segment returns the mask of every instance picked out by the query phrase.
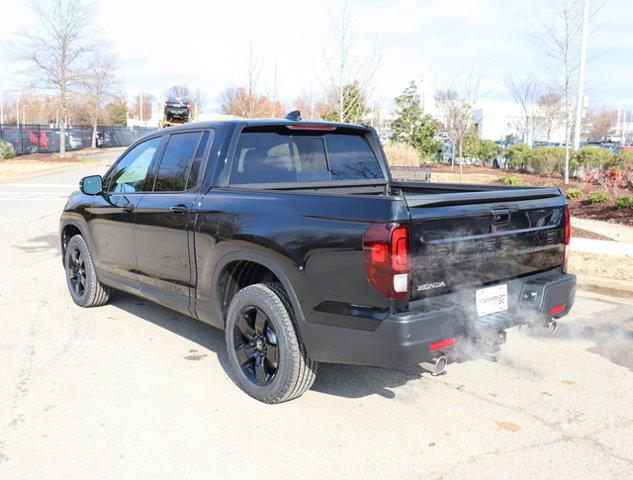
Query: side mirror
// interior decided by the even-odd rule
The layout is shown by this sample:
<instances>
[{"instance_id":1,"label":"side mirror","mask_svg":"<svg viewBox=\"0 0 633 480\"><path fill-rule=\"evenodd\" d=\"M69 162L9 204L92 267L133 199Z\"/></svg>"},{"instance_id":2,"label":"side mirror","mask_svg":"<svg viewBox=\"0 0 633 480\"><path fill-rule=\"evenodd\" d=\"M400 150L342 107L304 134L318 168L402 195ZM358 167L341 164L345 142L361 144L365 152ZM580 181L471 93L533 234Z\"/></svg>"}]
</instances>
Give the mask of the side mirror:
<instances>
[{"instance_id":1,"label":"side mirror","mask_svg":"<svg viewBox=\"0 0 633 480\"><path fill-rule=\"evenodd\" d=\"M90 175L92 176L87 176L81 179L79 185L80 189L84 194L89 195L97 195L103 192L103 188L102 177L99 175Z\"/></svg>"}]
</instances>

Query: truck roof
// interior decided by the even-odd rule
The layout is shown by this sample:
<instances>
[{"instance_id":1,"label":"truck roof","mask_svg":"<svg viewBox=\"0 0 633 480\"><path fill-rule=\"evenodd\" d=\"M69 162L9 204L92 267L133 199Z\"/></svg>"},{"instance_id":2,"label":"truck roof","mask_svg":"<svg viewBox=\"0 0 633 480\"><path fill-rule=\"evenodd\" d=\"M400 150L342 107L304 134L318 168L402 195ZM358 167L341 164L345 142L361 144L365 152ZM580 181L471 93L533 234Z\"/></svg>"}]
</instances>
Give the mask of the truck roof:
<instances>
[{"instance_id":1,"label":"truck roof","mask_svg":"<svg viewBox=\"0 0 633 480\"><path fill-rule=\"evenodd\" d=\"M193 122L166 128L163 131L174 131L191 129L210 128L228 125L243 125L248 127L267 126L303 125L328 126L340 128L349 128L365 130L369 130L369 126L365 125L351 123L331 122L316 120L301 120L297 121L285 119L259 118L250 119L246 118L236 118L238 119L218 120L213 121Z\"/></svg>"}]
</instances>

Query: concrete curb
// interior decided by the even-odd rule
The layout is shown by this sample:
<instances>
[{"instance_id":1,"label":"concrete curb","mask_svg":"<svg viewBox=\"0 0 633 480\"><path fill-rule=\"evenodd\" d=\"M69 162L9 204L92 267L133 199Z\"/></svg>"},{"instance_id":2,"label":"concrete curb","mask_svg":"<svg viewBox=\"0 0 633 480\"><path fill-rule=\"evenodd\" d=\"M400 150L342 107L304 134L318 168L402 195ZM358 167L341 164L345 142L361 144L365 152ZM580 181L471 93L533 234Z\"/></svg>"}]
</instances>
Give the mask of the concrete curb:
<instances>
[{"instance_id":1,"label":"concrete curb","mask_svg":"<svg viewBox=\"0 0 633 480\"><path fill-rule=\"evenodd\" d=\"M579 289L606 295L633 300L633 282L589 276L579 276L577 278L577 285Z\"/></svg>"}]
</instances>

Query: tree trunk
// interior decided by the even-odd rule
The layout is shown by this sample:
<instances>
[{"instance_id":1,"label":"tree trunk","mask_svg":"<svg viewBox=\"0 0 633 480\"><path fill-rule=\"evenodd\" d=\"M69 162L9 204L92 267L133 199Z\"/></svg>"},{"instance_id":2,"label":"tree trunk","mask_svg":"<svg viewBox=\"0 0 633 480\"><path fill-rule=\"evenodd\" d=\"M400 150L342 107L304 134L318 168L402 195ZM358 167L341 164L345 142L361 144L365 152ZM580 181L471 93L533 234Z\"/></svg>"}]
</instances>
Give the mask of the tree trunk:
<instances>
[{"instance_id":1,"label":"tree trunk","mask_svg":"<svg viewBox=\"0 0 633 480\"><path fill-rule=\"evenodd\" d=\"M462 183L463 179L463 156L462 151L463 141L464 140L460 139L459 148L459 157L460 161L459 166L459 173L460 183Z\"/></svg>"},{"instance_id":2,"label":"tree trunk","mask_svg":"<svg viewBox=\"0 0 633 480\"><path fill-rule=\"evenodd\" d=\"M59 125L59 156L61 157L65 157L66 152L65 137L66 132L65 123L65 119L63 115L62 116L61 122Z\"/></svg>"},{"instance_id":3,"label":"tree trunk","mask_svg":"<svg viewBox=\"0 0 633 480\"><path fill-rule=\"evenodd\" d=\"M65 157L66 151L66 144L65 140L66 128L66 90L64 85L60 90L60 119L61 121L59 125L59 157Z\"/></svg>"},{"instance_id":4,"label":"tree trunk","mask_svg":"<svg viewBox=\"0 0 633 480\"><path fill-rule=\"evenodd\" d=\"M95 114L93 122L91 145L93 149L96 148L97 129L98 119L98 115Z\"/></svg>"}]
</instances>

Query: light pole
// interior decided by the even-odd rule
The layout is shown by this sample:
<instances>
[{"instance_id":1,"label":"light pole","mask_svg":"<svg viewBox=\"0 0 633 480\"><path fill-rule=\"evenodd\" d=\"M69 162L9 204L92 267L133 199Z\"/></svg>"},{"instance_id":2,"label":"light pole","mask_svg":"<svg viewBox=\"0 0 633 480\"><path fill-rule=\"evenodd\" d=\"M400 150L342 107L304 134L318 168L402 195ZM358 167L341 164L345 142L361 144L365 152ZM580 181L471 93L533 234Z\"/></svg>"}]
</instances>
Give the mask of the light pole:
<instances>
[{"instance_id":1,"label":"light pole","mask_svg":"<svg viewBox=\"0 0 633 480\"><path fill-rule=\"evenodd\" d=\"M580 146L580 137L582 125L582 116L584 93L585 74L587 50L588 28L589 6L589 0L584 0L583 9L582 31L580 57L578 80L578 90L575 125L574 138L574 149L578 150Z\"/></svg>"}]
</instances>

